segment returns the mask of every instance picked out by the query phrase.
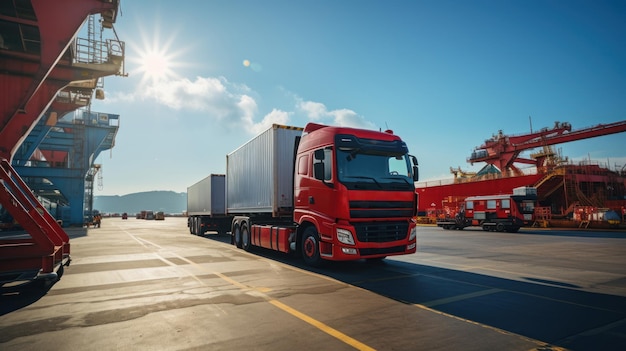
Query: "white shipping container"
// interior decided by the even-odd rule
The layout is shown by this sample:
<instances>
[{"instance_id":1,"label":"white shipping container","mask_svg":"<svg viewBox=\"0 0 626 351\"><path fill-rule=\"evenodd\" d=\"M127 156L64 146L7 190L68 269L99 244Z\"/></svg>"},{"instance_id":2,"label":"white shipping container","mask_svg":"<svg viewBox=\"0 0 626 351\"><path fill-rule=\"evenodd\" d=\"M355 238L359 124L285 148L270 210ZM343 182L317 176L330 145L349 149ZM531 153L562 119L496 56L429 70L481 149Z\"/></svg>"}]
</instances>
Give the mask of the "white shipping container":
<instances>
[{"instance_id":1,"label":"white shipping container","mask_svg":"<svg viewBox=\"0 0 626 351\"><path fill-rule=\"evenodd\" d=\"M188 215L207 215L212 216L225 215L226 211L225 198L225 175L221 174L212 174L191 186L187 190L187 209Z\"/></svg>"},{"instance_id":2,"label":"white shipping container","mask_svg":"<svg viewBox=\"0 0 626 351\"><path fill-rule=\"evenodd\" d=\"M293 209L293 171L295 140L302 135L302 128L285 126L274 124L274 125L234 151L227 155L226 166L226 192L227 210L229 214L269 213L273 216L278 216L290 213Z\"/></svg>"}]
</instances>

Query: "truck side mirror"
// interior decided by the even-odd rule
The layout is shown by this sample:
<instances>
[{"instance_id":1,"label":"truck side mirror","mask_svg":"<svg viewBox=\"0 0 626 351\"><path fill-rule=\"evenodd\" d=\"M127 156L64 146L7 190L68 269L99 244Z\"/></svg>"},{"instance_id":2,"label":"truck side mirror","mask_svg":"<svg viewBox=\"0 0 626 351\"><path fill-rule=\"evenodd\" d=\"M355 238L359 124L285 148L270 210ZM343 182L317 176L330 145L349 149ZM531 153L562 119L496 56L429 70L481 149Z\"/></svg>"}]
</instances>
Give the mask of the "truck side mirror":
<instances>
[{"instance_id":1,"label":"truck side mirror","mask_svg":"<svg viewBox=\"0 0 626 351\"><path fill-rule=\"evenodd\" d=\"M314 163L314 175L315 179L322 181L324 181L324 175L325 171L324 167L324 163L320 162L316 163ZM317 151L316 152L316 159L317 157ZM322 151L322 156L323 156L323 152ZM321 151L322 150L317 150L319 151Z\"/></svg>"},{"instance_id":2,"label":"truck side mirror","mask_svg":"<svg viewBox=\"0 0 626 351\"><path fill-rule=\"evenodd\" d=\"M419 179L419 174L418 161L416 157L412 155L409 155L413 164L413 179L414 181L418 181Z\"/></svg>"},{"instance_id":3,"label":"truck side mirror","mask_svg":"<svg viewBox=\"0 0 626 351\"><path fill-rule=\"evenodd\" d=\"M314 158L321 161L325 159L325 156L324 149L319 149L314 151Z\"/></svg>"}]
</instances>

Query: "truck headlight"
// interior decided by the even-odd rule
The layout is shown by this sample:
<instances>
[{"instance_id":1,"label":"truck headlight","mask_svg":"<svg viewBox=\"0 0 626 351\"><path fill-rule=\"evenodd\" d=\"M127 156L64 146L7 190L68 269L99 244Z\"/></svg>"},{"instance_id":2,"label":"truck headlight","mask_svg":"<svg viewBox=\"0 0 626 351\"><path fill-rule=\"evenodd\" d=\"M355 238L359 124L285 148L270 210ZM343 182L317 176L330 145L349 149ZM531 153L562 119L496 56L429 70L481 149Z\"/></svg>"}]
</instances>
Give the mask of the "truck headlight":
<instances>
[{"instance_id":1,"label":"truck headlight","mask_svg":"<svg viewBox=\"0 0 626 351\"><path fill-rule=\"evenodd\" d=\"M410 232L409 237L409 241L414 240L416 237L416 227L413 227Z\"/></svg>"},{"instance_id":2,"label":"truck headlight","mask_svg":"<svg viewBox=\"0 0 626 351\"><path fill-rule=\"evenodd\" d=\"M337 228L337 238L339 242L350 245L354 245L355 243L353 239L352 233L348 230L339 228Z\"/></svg>"}]
</instances>

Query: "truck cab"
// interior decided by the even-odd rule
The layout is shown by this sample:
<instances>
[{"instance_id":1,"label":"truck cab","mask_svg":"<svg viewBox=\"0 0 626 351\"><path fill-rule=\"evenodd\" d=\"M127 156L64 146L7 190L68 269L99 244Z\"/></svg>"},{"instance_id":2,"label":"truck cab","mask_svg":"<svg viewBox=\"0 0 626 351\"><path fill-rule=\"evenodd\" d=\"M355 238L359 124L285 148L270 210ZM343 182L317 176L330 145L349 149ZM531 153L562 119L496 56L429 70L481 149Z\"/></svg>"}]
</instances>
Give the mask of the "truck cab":
<instances>
[{"instance_id":1,"label":"truck cab","mask_svg":"<svg viewBox=\"0 0 626 351\"><path fill-rule=\"evenodd\" d=\"M298 226L297 245L307 263L314 265L324 260L380 259L390 255L410 254L416 252L416 199L414 183L418 178L417 159L408 154L408 148L404 142L390 131L381 132L341 127L333 127L310 123L305 128L297 150L294 174L294 221Z\"/></svg>"}]
</instances>

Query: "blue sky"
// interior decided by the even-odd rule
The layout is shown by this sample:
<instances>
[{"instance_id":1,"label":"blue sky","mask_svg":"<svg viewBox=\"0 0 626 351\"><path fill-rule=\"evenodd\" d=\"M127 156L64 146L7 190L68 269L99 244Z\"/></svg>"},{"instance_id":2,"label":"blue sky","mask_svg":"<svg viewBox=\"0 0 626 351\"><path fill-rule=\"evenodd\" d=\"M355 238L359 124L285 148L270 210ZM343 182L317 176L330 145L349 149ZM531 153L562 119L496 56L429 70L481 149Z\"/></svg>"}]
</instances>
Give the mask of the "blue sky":
<instances>
[{"instance_id":1,"label":"blue sky","mask_svg":"<svg viewBox=\"0 0 626 351\"><path fill-rule=\"evenodd\" d=\"M418 156L422 180L451 178L450 166L476 172L484 165L465 162L473 150L501 129L506 134L521 134L544 127L552 127L555 121L570 122L573 129L626 120L626 1L372 1L368 0L264 1L221 0L191 1L123 1L115 28L120 39L126 43L126 77L105 77L106 100L94 100L92 111L120 114L120 126L114 149L102 153L96 162L102 164L102 182L94 195L117 195L154 190L186 191L187 187L212 173L225 173L225 156L272 123L303 126L309 121L374 129L391 129L406 141L412 154ZM571 160L592 159L615 166L626 165L626 133L557 145L558 149Z\"/></svg>"}]
</instances>

